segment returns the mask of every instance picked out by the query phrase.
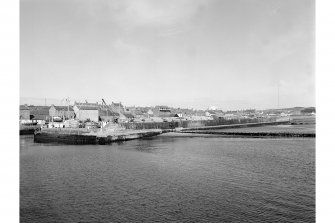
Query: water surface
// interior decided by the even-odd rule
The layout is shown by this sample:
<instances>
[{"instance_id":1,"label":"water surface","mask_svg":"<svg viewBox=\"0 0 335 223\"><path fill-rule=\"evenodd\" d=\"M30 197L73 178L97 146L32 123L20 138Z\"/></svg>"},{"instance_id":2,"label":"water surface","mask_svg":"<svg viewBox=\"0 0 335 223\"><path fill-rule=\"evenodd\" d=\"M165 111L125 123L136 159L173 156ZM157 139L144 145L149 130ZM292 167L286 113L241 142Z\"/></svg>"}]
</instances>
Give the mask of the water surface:
<instances>
[{"instance_id":1,"label":"water surface","mask_svg":"<svg viewBox=\"0 0 335 223\"><path fill-rule=\"evenodd\" d=\"M91 145L83 146L48 144L35 144L31 136L20 136L20 214L21 222L174 222L315 222L315 139L265 139L206 137L172 137L164 135L147 140L137 140L105 146Z\"/></svg>"}]
</instances>

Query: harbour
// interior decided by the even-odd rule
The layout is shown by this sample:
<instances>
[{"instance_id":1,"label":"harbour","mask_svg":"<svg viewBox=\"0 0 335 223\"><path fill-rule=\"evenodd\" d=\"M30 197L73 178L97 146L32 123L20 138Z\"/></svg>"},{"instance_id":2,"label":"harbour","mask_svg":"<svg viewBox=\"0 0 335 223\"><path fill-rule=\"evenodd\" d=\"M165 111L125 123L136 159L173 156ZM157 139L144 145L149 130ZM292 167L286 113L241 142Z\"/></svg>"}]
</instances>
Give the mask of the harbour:
<instances>
[{"instance_id":1,"label":"harbour","mask_svg":"<svg viewBox=\"0 0 335 223\"><path fill-rule=\"evenodd\" d=\"M14 198L5 188L3 202L6 208L19 211L19 222L24 223L65 223L190 222L231 223L257 222L314 223L322 211L331 212L331 205L316 209L316 169L327 179L333 178L326 170L333 169L324 161L334 161L328 156L320 159L327 169L316 168L316 159L328 144L320 141L331 137L316 129L316 124L331 127L329 113L325 122L319 118L325 114L323 106L316 108L315 68L321 68L315 64L315 24L315 0L279 1L191 0L169 1L144 0L140 1L120 0L101 1L81 0L54 1L32 0L19 0L19 22L5 22L8 27L19 23L19 38L9 38L20 45L18 50L5 43L5 48L17 54L6 53L5 58L19 59L19 66L3 60L5 65L16 70L3 73L4 90L5 106L2 118L10 122L2 129L6 134L12 132L6 126L15 128L13 137L5 135L3 150L10 151L15 155L3 155L5 186L18 191ZM7 83L18 71L19 88L13 88ZM328 103L325 110L330 111L330 93L320 97ZM16 177L8 170L19 170L19 182L9 182ZM9 205L13 200L21 202L14 209ZM328 191L318 187L328 198ZM20 101L12 100L18 93ZM9 217L13 216L9 211L3 210ZM13 149L14 143L19 144L19 148ZM332 49L326 44L327 53ZM17 112L9 111L16 106Z\"/></svg>"}]
</instances>

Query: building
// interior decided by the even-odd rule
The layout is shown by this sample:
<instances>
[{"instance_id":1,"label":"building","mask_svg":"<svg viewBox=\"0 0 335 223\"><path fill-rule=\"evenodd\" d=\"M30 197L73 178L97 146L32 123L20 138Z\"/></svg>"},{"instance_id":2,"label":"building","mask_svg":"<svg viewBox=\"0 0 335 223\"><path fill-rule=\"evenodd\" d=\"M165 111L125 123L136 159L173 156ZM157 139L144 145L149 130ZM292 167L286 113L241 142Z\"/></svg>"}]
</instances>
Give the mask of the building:
<instances>
[{"instance_id":1,"label":"building","mask_svg":"<svg viewBox=\"0 0 335 223\"><path fill-rule=\"evenodd\" d=\"M125 111L125 109L121 102L117 103L112 102L112 104L108 107L110 107L112 111L119 113L124 113Z\"/></svg>"},{"instance_id":2,"label":"building","mask_svg":"<svg viewBox=\"0 0 335 223\"><path fill-rule=\"evenodd\" d=\"M50 121L51 119L50 115L49 114L50 106L29 106L30 114L30 119L34 121L32 122L36 122L40 124L44 124L46 121Z\"/></svg>"},{"instance_id":3,"label":"building","mask_svg":"<svg viewBox=\"0 0 335 223\"><path fill-rule=\"evenodd\" d=\"M213 110L209 110L205 112L205 115L208 117L212 117L216 115L216 114Z\"/></svg>"},{"instance_id":4,"label":"building","mask_svg":"<svg viewBox=\"0 0 335 223\"><path fill-rule=\"evenodd\" d=\"M112 122L110 121L115 122L120 116L120 114L111 110L111 109L104 107L106 108L100 108L99 113L99 121L108 122Z\"/></svg>"},{"instance_id":5,"label":"building","mask_svg":"<svg viewBox=\"0 0 335 223\"><path fill-rule=\"evenodd\" d=\"M49 110L49 113L50 117L62 117L64 119L73 119L75 117L75 113L72 106L58 106L52 105Z\"/></svg>"},{"instance_id":6,"label":"building","mask_svg":"<svg viewBox=\"0 0 335 223\"><path fill-rule=\"evenodd\" d=\"M20 120L30 120L30 111L28 106L26 105L20 105Z\"/></svg>"},{"instance_id":7,"label":"building","mask_svg":"<svg viewBox=\"0 0 335 223\"><path fill-rule=\"evenodd\" d=\"M153 112L154 116L159 117L170 117L171 115L171 108L170 108L167 106L155 106L153 110Z\"/></svg>"},{"instance_id":8,"label":"building","mask_svg":"<svg viewBox=\"0 0 335 223\"><path fill-rule=\"evenodd\" d=\"M98 122L99 120L99 107L98 103L75 103L73 107L74 112L76 117L76 119L83 121L89 120L92 121Z\"/></svg>"},{"instance_id":9,"label":"building","mask_svg":"<svg viewBox=\"0 0 335 223\"><path fill-rule=\"evenodd\" d=\"M152 110L150 108L147 113L148 115L148 117L152 117L154 114Z\"/></svg>"}]
</instances>

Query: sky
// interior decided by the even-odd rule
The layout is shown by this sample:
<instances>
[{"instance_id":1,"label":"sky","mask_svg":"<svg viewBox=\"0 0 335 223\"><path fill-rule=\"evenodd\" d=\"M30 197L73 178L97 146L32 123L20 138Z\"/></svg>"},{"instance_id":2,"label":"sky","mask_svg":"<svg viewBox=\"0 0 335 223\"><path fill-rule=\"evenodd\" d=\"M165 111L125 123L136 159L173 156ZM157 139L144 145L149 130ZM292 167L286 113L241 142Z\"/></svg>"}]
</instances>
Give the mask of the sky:
<instances>
[{"instance_id":1,"label":"sky","mask_svg":"<svg viewBox=\"0 0 335 223\"><path fill-rule=\"evenodd\" d=\"M127 106L143 106L164 105L187 108L205 109L211 106L216 106L224 110L250 108L262 109L270 108L301 106L315 106L315 49L315 29L314 0L94 0L20 0L20 98L70 99L94 102L104 98L107 102L120 101Z\"/></svg>"}]
</instances>

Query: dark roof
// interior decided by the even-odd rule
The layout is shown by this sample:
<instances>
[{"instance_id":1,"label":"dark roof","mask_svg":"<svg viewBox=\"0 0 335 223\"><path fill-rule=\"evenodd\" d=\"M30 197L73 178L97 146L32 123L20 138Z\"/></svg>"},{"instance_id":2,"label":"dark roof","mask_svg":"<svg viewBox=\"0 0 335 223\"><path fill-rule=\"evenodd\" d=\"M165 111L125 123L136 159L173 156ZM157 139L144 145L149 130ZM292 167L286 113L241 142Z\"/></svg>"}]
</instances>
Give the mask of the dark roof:
<instances>
[{"instance_id":1,"label":"dark roof","mask_svg":"<svg viewBox=\"0 0 335 223\"><path fill-rule=\"evenodd\" d=\"M61 110L66 111L68 111L68 106L57 106L53 105L54 108L59 111ZM71 106L69 106L69 111L73 111L73 107Z\"/></svg>"},{"instance_id":2,"label":"dark roof","mask_svg":"<svg viewBox=\"0 0 335 223\"><path fill-rule=\"evenodd\" d=\"M99 108L97 107L92 107L82 106L77 108L79 108L79 110L99 110Z\"/></svg>"},{"instance_id":3,"label":"dark roof","mask_svg":"<svg viewBox=\"0 0 335 223\"><path fill-rule=\"evenodd\" d=\"M97 103L75 103L75 104L79 110L99 110L99 107Z\"/></svg>"},{"instance_id":4,"label":"dark roof","mask_svg":"<svg viewBox=\"0 0 335 223\"><path fill-rule=\"evenodd\" d=\"M155 108L164 109L171 109L167 106L162 105L160 106L155 106Z\"/></svg>"},{"instance_id":5,"label":"dark roof","mask_svg":"<svg viewBox=\"0 0 335 223\"><path fill-rule=\"evenodd\" d=\"M117 106L118 108L118 106L123 107L122 103L120 102L121 103L116 103L112 102L112 106L115 106L113 107Z\"/></svg>"},{"instance_id":6,"label":"dark roof","mask_svg":"<svg viewBox=\"0 0 335 223\"><path fill-rule=\"evenodd\" d=\"M50 116L49 115L37 114L32 114L33 116L32 120L45 120L49 118Z\"/></svg>"},{"instance_id":7,"label":"dark roof","mask_svg":"<svg viewBox=\"0 0 335 223\"><path fill-rule=\"evenodd\" d=\"M50 107L48 106L29 106L30 114L35 116L36 115L42 115L46 116L46 115L48 116L49 115L49 111Z\"/></svg>"},{"instance_id":8,"label":"dark roof","mask_svg":"<svg viewBox=\"0 0 335 223\"><path fill-rule=\"evenodd\" d=\"M49 110L51 106L37 106L31 105L27 107L32 111L33 110Z\"/></svg>"},{"instance_id":9,"label":"dark roof","mask_svg":"<svg viewBox=\"0 0 335 223\"><path fill-rule=\"evenodd\" d=\"M75 105L84 106L96 106L99 104L97 103L84 103L76 102Z\"/></svg>"},{"instance_id":10,"label":"dark roof","mask_svg":"<svg viewBox=\"0 0 335 223\"><path fill-rule=\"evenodd\" d=\"M99 111L99 115L102 116L117 116L118 118L119 114L109 109L107 110L103 109Z\"/></svg>"}]
</instances>

